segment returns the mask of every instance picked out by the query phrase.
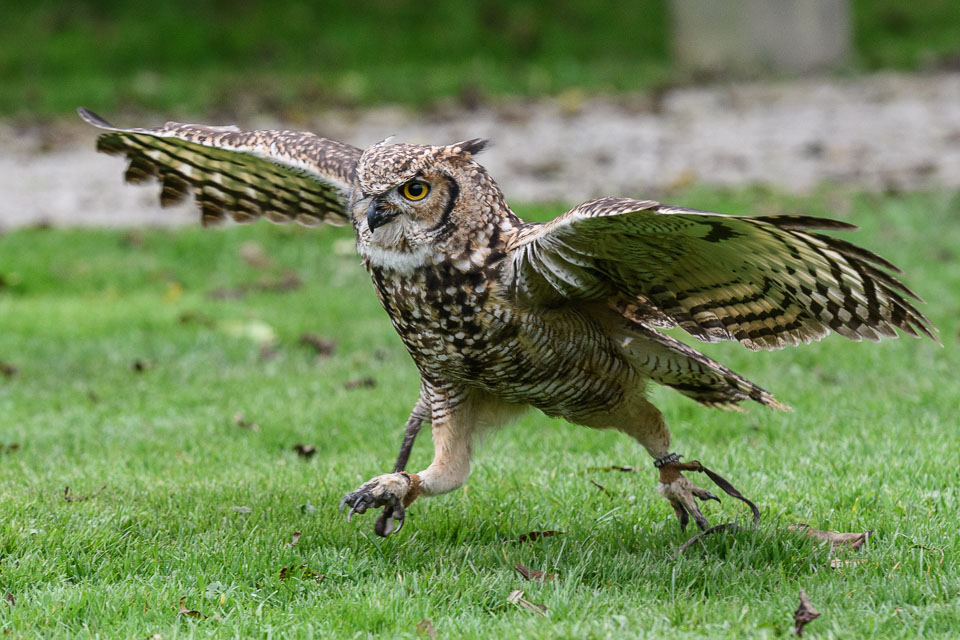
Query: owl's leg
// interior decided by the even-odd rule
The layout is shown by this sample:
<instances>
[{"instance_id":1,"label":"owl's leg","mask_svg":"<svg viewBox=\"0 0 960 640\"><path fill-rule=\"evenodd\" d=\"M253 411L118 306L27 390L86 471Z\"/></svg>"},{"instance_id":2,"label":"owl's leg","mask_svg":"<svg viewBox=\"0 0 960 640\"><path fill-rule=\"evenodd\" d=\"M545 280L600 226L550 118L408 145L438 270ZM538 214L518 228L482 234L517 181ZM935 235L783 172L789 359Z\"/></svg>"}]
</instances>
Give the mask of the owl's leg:
<instances>
[{"instance_id":1,"label":"owl's leg","mask_svg":"<svg viewBox=\"0 0 960 640\"><path fill-rule=\"evenodd\" d=\"M413 445L422 425L423 421L429 417L429 408L422 392L419 398L405 424L404 437L394 468L395 473L401 472L405 470Z\"/></svg>"},{"instance_id":2,"label":"owl's leg","mask_svg":"<svg viewBox=\"0 0 960 640\"><path fill-rule=\"evenodd\" d=\"M431 390L430 396L432 432L435 450L434 461L424 470L415 474L400 471L375 477L362 485L358 490L346 496L341 503L341 509L349 504L348 520L354 513L364 513L368 508L380 506L386 507L375 523L375 532L379 535L386 536L402 527L405 515L405 508L420 496L434 496L449 492L461 486L469 474L474 430L477 423L476 404L467 393L461 390L443 388Z\"/></svg>"},{"instance_id":3,"label":"owl's leg","mask_svg":"<svg viewBox=\"0 0 960 640\"><path fill-rule=\"evenodd\" d=\"M640 395L629 399L617 410L608 414L593 416L577 422L596 428L614 428L629 435L642 445L654 460L654 465L659 471L658 493L671 503L682 530L685 529L691 517L702 530L706 530L710 525L700 508L697 501L715 500L720 501L716 495L698 486L682 474L681 471L705 471L716 482L718 478L723 482L720 486L729 493L737 491L727 482L697 462L681 463L678 455L669 453L670 433L660 411Z\"/></svg>"}]
</instances>

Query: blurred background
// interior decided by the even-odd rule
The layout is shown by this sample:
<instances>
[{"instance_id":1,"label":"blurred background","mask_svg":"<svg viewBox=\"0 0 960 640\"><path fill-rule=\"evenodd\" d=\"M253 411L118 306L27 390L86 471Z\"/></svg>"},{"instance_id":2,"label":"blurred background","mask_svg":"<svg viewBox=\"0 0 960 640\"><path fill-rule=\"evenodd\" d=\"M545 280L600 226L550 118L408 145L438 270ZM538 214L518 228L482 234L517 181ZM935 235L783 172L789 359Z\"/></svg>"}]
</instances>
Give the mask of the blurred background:
<instances>
[{"instance_id":1,"label":"blurred background","mask_svg":"<svg viewBox=\"0 0 960 640\"><path fill-rule=\"evenodd\" d=\"M0 204L0 224L9 227L41 221L78 224L183 222L186 212L160 213L144 194L119 189L114 163L91 155L92 131L80 126L73 111L82 104L125 126L152 126L169 119L268 127L305 128L361 146L392 134L411 142L443 142L487 135L495 142L485 161L510 197L524 201L575 201L606 193L659 197L676 187L697 184L735 186L759 184L802 194L828 182L875 190L960 186L960 4L951 0L734 0L722 3L670 0L628 2L487 0L482 2L387 0L348 2L171 0L160 3L42 0L6 4L0 24L0 187L7 196Z\"/></svg>"}]
</instances>

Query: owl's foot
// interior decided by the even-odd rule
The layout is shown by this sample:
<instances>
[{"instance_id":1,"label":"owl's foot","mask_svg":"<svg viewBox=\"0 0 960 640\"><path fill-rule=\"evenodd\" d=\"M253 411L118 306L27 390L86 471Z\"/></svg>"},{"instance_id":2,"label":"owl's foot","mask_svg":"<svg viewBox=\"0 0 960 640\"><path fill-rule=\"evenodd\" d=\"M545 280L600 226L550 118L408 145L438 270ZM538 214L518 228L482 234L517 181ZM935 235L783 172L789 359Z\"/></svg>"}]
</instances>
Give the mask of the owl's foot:
<instances>
[{"instance_id":1,"label":"owl's foot","mask_svg":"<svg viewBox=\"0 0 960 640\"><path fill-rule=\"evenodd\" d=\"M414 474L401 472L381 475L366 482L355 491L345 496L340 503L341 514L346 506L350 507L346 520L350 521L354 513L364 513L370 508L385 507L375 523L374 531L378 536L385 537L401 529L405 518L405 507L412 503L419 493L419 478Z\"/></svg>"},{"instance_id":2,"label":"owl's foot","mask_svg":"<svg viewBox=\"0 0 960 640\"><path fill-rule=\"evenodd\" d=\"M691 516L701 530L706 530L711 526L700 510L697 500L720 500L716 495L698 486L681 474L681 470L703 472L726 493L746 503L752 509L754 524L759 523L760 513L755 504L744 496L725 479L696 461L683 463L679 461L680 456L671 454L654 462L661 476L657 492L671 503L678 519L682 530L685 530Z\"/></svg>"}]
</instances>

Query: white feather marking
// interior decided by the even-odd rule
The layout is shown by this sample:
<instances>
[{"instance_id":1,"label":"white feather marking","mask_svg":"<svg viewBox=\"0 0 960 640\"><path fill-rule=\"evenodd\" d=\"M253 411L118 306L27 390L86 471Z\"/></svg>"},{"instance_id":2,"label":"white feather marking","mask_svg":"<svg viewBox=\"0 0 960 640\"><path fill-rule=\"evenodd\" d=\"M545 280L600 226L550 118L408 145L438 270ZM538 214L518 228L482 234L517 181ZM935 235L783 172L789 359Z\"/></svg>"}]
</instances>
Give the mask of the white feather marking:
<instances>
[{"instance_id":1,"label":"white feather marking","mask_svg":"<svg viewBox=\"0 0 960 640\"><path fill-rule=\"evenodd\" d=\"M363 252L372 265L405 274L410 274L416 269L431 263L431 252L429 247L422 247L409 251L399 251L370 244L362 248Z\"/></svg>"}]
</instances>

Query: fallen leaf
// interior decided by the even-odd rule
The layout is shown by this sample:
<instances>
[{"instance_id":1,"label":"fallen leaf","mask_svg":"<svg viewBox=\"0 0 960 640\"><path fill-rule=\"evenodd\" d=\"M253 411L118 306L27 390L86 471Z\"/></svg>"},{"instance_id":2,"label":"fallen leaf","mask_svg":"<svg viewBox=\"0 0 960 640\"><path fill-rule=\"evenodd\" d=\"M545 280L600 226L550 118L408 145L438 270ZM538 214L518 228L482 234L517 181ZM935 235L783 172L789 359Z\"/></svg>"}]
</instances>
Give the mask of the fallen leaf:
<instances>
[{"instance_id":1,"label":"fallen leaf","mask_svg":"<svg viewBox=\"0 0 960 640\"><path fill-rule=\"evenodd\" d=\"M298 531L293 533L291 542L287 543L286 547L295 547L298 542L301 536L301 532Z\"/></svg>"},{"instance_id":2,"label":"fallen leaf","mask_svg":"<svg viewBox=\"0 0 960 640\"><path fill-rule=\"evenodd\" d=\"M179 610L178 615L191 617L197 619L201 619L202 615L199 611L191 609L186 608L184 605L185 597L181 597L179 603Z\"/></svg>"},{"instance_id":3,"label":"fallen leaf","mask_svg":"<svg viewBox=\"0 0 960 640\"><path fill-rule=\"evenodd\" d=\"M417 623L416 628L417 632L421 635L425 635L431 638L436 638L437 634L435 629L429 619L424 618Z\"/></svg>"},{"instance_id":4,"label":"fallen leaf","mask_svg":"<svg viewBox=\"0 0 960 640\"><path fill-rule=\"evenodd\" d=\"M213 327L216 323L215 319L211 316L202 312L194 310L188 310L182 312L178 317L179 323L184 325L193 324L198 324L207 327Z\"/></svg>"},{"instance_id":5,"label":"fallen leaf","mask_svg":"<svg viewBox=\"0 0 960 640\"><path fill-rule=\"evenodd\" d=\"M557 575L552 573L546 573L542 571L534 569L531 569L523 565L518 564L513 567L526 579L529 580L542 582L547 581L553 581L557 579Z\"/></svg>"},{"instance_id":6,"label":"fallen leaf","mask_svg":"<svg viewBox=\"0 0 960 640\"><path fill-rule=\"evenodd\" d=\"M794 615L795 625L795 632L798 637L802 637L806 625L817 618L821 615L812 605L805 591L801 589L799 594L800 600L799 606Z\"/></svg>"},{"instance_id":7,"label":"fallen leaf","mask_svg":"<svg viewBox=\"0 0 960 640\"><path fill-rule=\"evenodd\" d=\"M371 377L367 377L363 378L349 380L344 383L344 387L349 390L359 388L374 388L376 385L376 381Z\"/></svg>"},{"instance_id":8,"label":"fallen leaf","mask_svg":"<svg viewBox=\"0 0 960 640\"><path fill-rule=\"evenodd\" d=\"M300 344L311 347L315 350L317 356L321 358L328 357L334 353L337 345L336 341L321 336L313 333L306 332L300 335L299 340Z\"/></svg>"},{"instance_id":9,"label":"fallen leaf","mask_svg":"<svg viewBox=\"0 0 960 640\"><path fill-rule=\"evenodd\" d=\"M135 359L131 365L132 370L137 373L141 373L149 369L153 366L151 362L145 360L139 359Z\"/></svg>"},{"instance_id":10,"label":"fallen leaf","mask_svg":"<svg viewBox=\"0 0 960 640\"><path fill-rule=\"evenodd\" d=\"M273 359L279 354L279 349L276 343L265 343L260 346L258 358L262 363Z\"/></svg>"},{"instance_id":11,"label":"fallen leaf","mask_svg":"<svg viewBox=\"0 0 960 640\"><path fill-rule=\"evenodd\" d=\"M7 453L11 453L16 451L20 449L21 445L18 443L11 443L5 446L0 446L0 452Z\"/></svg>"},{"instance_id":12,"label":"fallen leaf","mask_svg":"<svg viewBox=\"0 0 960 640\"><path fill-rule=\"evenodd\" d=\"M238 255L250 266L257 269L266 269L271 267L273 262L269 256L260 244L252 241L242 243L238 250Z\"/></svg>"},{"instance_id":13,"label":"fallen leaf","mask_svg":"<svg viewBox=\"0 0 960 640\"><path fill-rule=\"evenodd\" d=\"M565 531L557 530L547 530L545 531L533 531L523 534L518 537L518 542L523 543L530 541L534 541L541 538L550 537L557 535L561 535L565 533Z\"/></svg>"},{"instance_id":14,"label":"fallen leaf","mask_svg":"<svg viewBox=\"0 0 960 640\"><path fill-rule=\"evenodd\" d=\"M607 495L612 497L613 493L608 490L601 484L591 479L590 480L591 484L592 484L596 487L602 491Z\"/></svg>"},{"instance_id":15,"label":"fallen leaf","mask_svg":"<svg viewBox=\"0 0 960 640\"><path fill-rule=\"evenodd\" d=\"M252 509L248 506L244 506L232 506L231 509L238 513L243 514L248 514L252 513Z\"/></svg>"},{"instance_id":16,"label":"fallen leaf","mask_svg":"<svg viewBox=\"0 0 960 640\"><path fill-rule=\"evenodd\" d=\"M803 523L789 526L787 530L794 531L803 531L807 536L818 540L822 542L830 542L832 549L843 545L847 545L853 550L858 550L866 542L873 532L872 530L860 533L841 533L814 529Z\"/></svg>"},{"instance_id":17,"label":"fallen leaf","mask_svg":"<svg viewBox=\"0 0 960 640\"><path fill-rule=\"evenodd\" d=\"M242 429L246 429L252 431L259 431L259 424L250 420L247 420L242 412L236 412L233 419L235 426Z\"/></svg>"},{"instance_id":18,"label":"fallen leaf","mask_svg":"<svg viewBox=\"0 0 960 640\"><path fill-rule=\"evenodd\" d=\"M544 617L546 616L548 608L542 604L537 604L523 598L524 591L520 590L514 590L507 596L507 602L518 606L528 611Z\"/></svg>"},{"instance_id":19,"label":"fallen leaf","mask_svg":"<svg viewBox=\"0 0 960 640\"><path fill-rule=\"evenodd\" d=\"M16 366L8 362L0 361L0 372L4 377L11 378L18 374L19 370Z\"/></svg>"},{"instance_id":20,"label":"fallen leaf","mask_svg":"<svg viewBox=\"0 0 960 640\"><path fill-rule=\"evenodd\" d=\"M12 593L8 592L6 595L6 600L9 605L10 606L14 606L16 603L16 599L13 595Z\"/></svg>"},{"instance_id":21,"label":"fallen leaf","mask_svg":"<svg viewBox=\"0 0 960 640\"><path fill-rule=\"evenodd\" d=\"M106 485L104 484L93 494L88 496L84 495L76 494L71 495L69 486L65 486L64 493L64 498L66 502L82 502L93 498L99 495L105 489Z\"/></svg>"},{"instance_id":22,"label":"fallen leaf","mask_svg":"<svg viewBox=\"0 0 960 640\"><path fill-rule=\"evenodd\" d=\"M297 452L298 456L302 458L307 459L311 458L316 452L316 447L313 445L298 443L293 446L293 450Z\"/></svg>"},{"instance_id":23,"label":"fallen leaf","mask_svg":"<svg viewBox=\"0 0 960 640\"><path fill-rule=\"evenodd\" d=\"M280 570L279 577L280 580L285 580L293 576L298 576L307 579L312 579L318 582L322 581L326 577L325 574L318 574L309 569L304 563L295 568L286 566L285 566Z\"/></svg>"}]
</instances>

